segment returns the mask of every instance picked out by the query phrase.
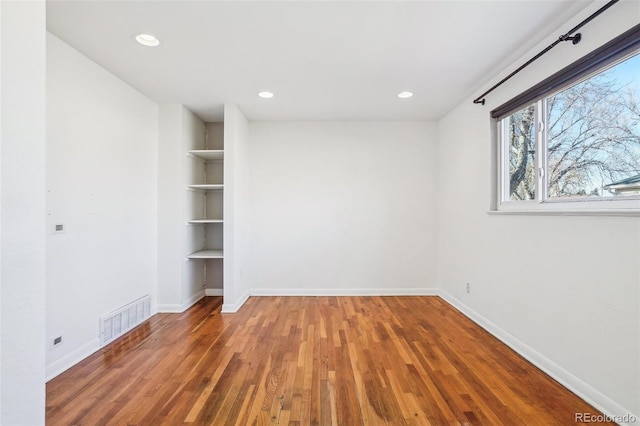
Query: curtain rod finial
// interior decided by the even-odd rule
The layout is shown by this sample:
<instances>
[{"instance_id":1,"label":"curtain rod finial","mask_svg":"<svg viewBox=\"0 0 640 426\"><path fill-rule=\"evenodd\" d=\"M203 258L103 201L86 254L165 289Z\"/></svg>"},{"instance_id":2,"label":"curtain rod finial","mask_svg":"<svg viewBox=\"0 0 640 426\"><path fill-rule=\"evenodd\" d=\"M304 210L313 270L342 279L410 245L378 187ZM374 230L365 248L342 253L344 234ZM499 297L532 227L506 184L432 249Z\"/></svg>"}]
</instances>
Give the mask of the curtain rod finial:
<instances>
[{"instance_id":1,"label":"curtain rod finial","mask_svg":"<svg viewBox=\"0 0 640 426\"><path fill-rule=\"evenodd\" d=\"M485 105L485 99L483 98L481 99L476 99L472 102L475 104L478 104Z\"/></svg>"}]
</instances>

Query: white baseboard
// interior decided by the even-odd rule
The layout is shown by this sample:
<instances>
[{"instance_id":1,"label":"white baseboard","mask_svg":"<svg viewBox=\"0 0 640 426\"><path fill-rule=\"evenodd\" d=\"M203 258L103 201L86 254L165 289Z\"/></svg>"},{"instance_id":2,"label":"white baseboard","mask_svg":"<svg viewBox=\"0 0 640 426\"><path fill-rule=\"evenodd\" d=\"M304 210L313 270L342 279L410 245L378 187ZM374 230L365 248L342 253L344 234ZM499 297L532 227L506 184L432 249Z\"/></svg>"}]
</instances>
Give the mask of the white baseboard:
<instances>
[{"instance_id":1,"label":"white baseboard","mask_svg":"<svg viewBox=\"0 0 640 426\"><path fill-rule=\"evenodd\" d=\"M96 338L56 361L46 366L46 380L47 382L77 364L100 349L100 340Z\"/></svg>"},{"instance_id":2,"label":"white baseboard","mask_svg":"<svg viewBox=\"0 0 640 426\"><path fill-rule=\"evenodd\" d=\"M566 370L487 319L442 289L439 289L440 296L451 305L474 322L494 336L565 387L601 412L621 425L636 425L640 415L634 414ZM628 423L624 423L625 419L631 419Z\"/></svg>"},{"instance_id":3,"label":"white baseboard","mask_svg":"<svg viewBox=\"0 0 640 426\"><path fill-rule=\"evenodd\" d=\"M439 289L435 288L388 288L370 289L359 288L349 289L337 289L324 288L320 289L250 289L250 296L432 296L439 295Z\"/></svg>"},{"instance_id":4,"label":"white baseboard","mask_svg":"<svg viewBox=\"0 0 640 426\"><path fill-rule=\"evenodd\" d=\"M158 312L159 313L181 313L182 311L182 305L172 304L160 304L157 306Z\"/></svg>"},{"instance_id":5,"label":"white baseboard","mask_svg":"<svg viewBox=\"0 0 640 426\"><path fill-rule=\"evenodd\" d=\"M205 290L201 290L195 294L188 300L181 305L175 304L157 304L157 313L183 313L192 306L205 296Z\"/></svg>"},{"instance_id":6,"label":"white baseboard","mask_svg":"<svg viewBox=\"0 0 640 426\"><path fill-rule=\"evenodd\" d=\"M205 288L205 296L223 296L223 289L219 289Z\"/></svg>"},{"instance_id":7,"label":"white baseboard","mask_svg":"<svg viewBox=\"0 0 640 426\"><path fill-rule=\"evenodd\" d=\"M242 306L248 300L251 295L250 292L246 291L236 303L224 303L223 299L223 304L221 308L221 313L234 313L238 311Z\"/></svg>"},{"instance_id":8,"label":"white baseboard","mask_svg":"<svg viewBox=\"0 0 640 426\"><path fill-rule=\"evenodd\" d=\"M191 296L192 297L182 304L182 312L186 311L188 309L196 303L205 296L205 292L204 289L203 289Z\"/></svg>"}]
</instances>

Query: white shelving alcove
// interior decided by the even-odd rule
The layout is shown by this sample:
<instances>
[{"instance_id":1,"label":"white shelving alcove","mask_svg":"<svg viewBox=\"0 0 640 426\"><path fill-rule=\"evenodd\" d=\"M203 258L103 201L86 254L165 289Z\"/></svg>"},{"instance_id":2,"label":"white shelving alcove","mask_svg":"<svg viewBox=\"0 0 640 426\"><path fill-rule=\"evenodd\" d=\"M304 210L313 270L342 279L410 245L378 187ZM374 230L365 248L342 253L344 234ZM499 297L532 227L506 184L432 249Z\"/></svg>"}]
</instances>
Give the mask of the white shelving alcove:
<instances>
[{"instance_id":1,"label":"white shelving alcove","mask_svg":"<svg viewBox=\"0 0 640 426\"><path fill-rule=\"evenodd\" d=\"M187 260L201 264L201 269L197 265L198 271L197 277L201 275L205 291L210 290L221 294L223 286L223 234L224 218L223 211L224 189L224 132L223 123L210 123L205 125L206 133L202 140L192 141L186 152L187 160L186 174L187 180L187 232L186 245L188 253L186 255Z\"/></svg>"}]
</instances>

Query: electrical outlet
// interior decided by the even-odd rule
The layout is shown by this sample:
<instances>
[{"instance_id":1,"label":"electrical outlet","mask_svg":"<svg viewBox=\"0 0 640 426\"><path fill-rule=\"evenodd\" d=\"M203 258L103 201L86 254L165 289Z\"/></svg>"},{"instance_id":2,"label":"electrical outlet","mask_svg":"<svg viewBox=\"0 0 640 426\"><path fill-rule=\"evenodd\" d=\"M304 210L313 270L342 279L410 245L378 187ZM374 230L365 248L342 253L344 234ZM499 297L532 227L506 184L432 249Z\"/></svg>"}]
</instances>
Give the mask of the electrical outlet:
<instances>
[{"instance_id":1,"label":"electrical outlet","mask_svg":"<svg viewBox=\"0 0 640 426\"><path fill-rule=\"evenodd\" d=\"M51 344L50 346L52 349L59 346L63 343L63 335L59 335L51 339Z\"/></svg>"},{"instance_id":2,"label":"electrical outlet","mask_svg":"<svg viewBox=\"0 0 640 426\"><path fill-rule=\"evenodd\" d=\"M52 232L53 234L57 234L64 233L65 231L65 226L66 225L58 223L60 224L53 224L52 228Z\"/></svg>"},{"instance_id":3,"label":"electrical outlet","mask_svg":"<svg viewBox=\"0 0 640 426\"><path fill-rule=\"evenodd\" d=\"M470 291L470 284L468 281L466 284L466 291L469 295Z\"/></svg>"}]
</instances>

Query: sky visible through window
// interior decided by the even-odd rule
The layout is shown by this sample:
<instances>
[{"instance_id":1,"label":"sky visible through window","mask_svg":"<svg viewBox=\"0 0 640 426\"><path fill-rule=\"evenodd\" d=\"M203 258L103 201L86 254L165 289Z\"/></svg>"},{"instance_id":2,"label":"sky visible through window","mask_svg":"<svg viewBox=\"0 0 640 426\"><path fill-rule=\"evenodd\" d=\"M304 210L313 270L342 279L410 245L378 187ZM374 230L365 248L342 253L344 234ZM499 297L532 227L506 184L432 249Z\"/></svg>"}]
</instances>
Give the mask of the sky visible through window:
<instances>
[{"instance_id":1,"label":"sky visible through window","mask_svg":"<svg viewBox=\"0 0 640 426\"><path fill-rule=\"evenodd\" d=\"M630 58L614 67L610 70L616 79L622 84L628 84L635 87L636 90L640 90L640 53Z\"/></svg>"}]
</instances>

